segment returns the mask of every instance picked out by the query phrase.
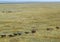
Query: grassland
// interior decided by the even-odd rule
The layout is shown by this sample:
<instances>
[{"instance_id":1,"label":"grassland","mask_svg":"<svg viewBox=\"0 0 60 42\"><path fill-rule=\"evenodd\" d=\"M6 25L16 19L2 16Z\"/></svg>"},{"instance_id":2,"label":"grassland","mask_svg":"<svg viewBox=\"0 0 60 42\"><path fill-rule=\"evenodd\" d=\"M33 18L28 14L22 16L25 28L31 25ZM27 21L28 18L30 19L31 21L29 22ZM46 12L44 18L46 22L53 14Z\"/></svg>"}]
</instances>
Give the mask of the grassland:
<instances>
[{"instance_id":1,"label":"grassland","mask_svg":"<svg viewBox=\"0 0 60 42\"><path fill-rule=\"evenodd\" d=\"M57 31L56 26L59 26L60 28L60 3L51 3L53 4L49 3L35 3L31 4L0 4L0 34L7 34L19 31L21 31L23 34L20 36L13 37L9 38L10 37L0 38L0 42L60 42L60 29L58 29ZM34 28L37 32L34 34L31 33L32 28L33 30ZM47 31L46 29L48 28L53 28L53 30L51 31ZM30 33L28 35L23 33L26 32L24 31L29 31ZM10 11L12 12L9 12Z\"/></svg>"}]
</instances>

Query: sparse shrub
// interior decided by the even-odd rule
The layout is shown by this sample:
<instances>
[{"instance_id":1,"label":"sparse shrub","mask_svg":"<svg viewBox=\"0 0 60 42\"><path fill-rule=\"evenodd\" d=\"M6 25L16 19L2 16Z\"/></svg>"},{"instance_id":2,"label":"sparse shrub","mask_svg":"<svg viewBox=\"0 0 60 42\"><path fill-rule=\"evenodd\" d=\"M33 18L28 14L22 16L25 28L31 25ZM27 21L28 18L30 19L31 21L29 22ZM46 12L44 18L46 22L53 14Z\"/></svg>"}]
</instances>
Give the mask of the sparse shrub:
<instances>
[{"instance_id":1,"label":"sparse shrub","mask_svg":"<svg viewBox=\"0 0 60 42\"><path fill-rule=\"evenodd\" d=\"M49 31L53 30L53 28L48 28L45 30Z\"/></svg>"},{"instance_id":2,"label":"sparse shrub","mask_svg":"<svg viewBox=\"0 0 60 42\"><path fill-rule=\"evenodd\" d=\"M7 13L12 13L12 11L7 11Z\"/></svg>"},{"instance_id":3,"label":"sparse shrub","mask_svg":"<svg viewBox=\"0 0 60 42\"><path fill-rule=\"evenodd\" d=\"M12 11L2 11L2 13L12 13Z\"/></svg>"},{"instance_id":4,"label":"sparse shrub","mask_svg":"<svg viewBox=\"0 0 60 42\"><path fill-rule=\"evenodd\" d=\"M29 32L25 32L25 34L29 34Z\"/></svg>"},{"instance_id":5,"label":"sparse shrub","mask_svg":"<svg viewBox=\"0 0 60 42\"><path fill-rule=\"evenodd\" d=\"M2 13L5 13L5 11L2 11Z\"/></svg>"}]
</instances>

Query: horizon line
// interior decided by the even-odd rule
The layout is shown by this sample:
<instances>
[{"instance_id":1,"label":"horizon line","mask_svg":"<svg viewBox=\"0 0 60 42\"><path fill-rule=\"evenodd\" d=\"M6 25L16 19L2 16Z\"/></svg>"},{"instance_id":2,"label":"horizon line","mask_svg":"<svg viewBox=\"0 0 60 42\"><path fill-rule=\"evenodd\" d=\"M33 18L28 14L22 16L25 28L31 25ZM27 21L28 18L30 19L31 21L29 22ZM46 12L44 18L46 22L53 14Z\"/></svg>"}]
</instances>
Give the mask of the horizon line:
<instances>
[{"instance_id":1,"label":"horizon line","mask_svg":"<svg viewBox=\"0 0 60 42\"><path fill-rule=\"evenodd\" d=\"M60 1L30 1L30 2L60 2ZM12 3L22 3L24 2L13 2L9 1L11 2L7 1L3 1L5 2L0 2L1 3L9 3L7 2ZM24 3L29 2L29 1L28 1L27 1Z\"/></svg>"}]
</instances>

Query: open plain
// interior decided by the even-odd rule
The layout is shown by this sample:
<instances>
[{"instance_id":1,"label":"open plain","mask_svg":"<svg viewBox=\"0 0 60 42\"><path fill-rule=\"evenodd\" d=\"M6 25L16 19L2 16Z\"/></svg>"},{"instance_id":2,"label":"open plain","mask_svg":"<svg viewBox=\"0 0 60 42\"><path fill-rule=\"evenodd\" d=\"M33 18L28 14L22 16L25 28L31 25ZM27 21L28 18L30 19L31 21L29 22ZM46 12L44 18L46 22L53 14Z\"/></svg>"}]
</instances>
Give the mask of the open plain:
<instances>
[{"instance_id":1,"label":"open plain","mask_svg":"<svg viewBox=\"0 0 60 42\"><path fill-rule=\"evenodd\" d=\"M0 4L0 42L60 42L60 3L26 3L28 4L24 3L26 4ZM15 36L12 36L14 32L15 33L18 32L19 32L19 35L16 36L16 33ZM34 30L36 31L31 31Z\"/></svg>"}]
</instances>

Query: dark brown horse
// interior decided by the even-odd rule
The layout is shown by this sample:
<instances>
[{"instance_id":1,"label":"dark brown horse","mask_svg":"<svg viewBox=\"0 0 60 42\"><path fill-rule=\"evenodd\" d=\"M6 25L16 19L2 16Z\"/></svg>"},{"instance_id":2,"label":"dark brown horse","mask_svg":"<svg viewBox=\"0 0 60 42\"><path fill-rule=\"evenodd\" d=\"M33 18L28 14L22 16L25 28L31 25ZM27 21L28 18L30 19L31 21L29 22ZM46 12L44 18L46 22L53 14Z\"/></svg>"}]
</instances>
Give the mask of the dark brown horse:
<instances>
[{"instance_id":1,"label":"dark brown horse","mask_svg":"<svg viewBox=\"0 0 60 42\"><path fill-rule=\"evenodd\" d=\"M0 34L1 38L6 37L6 35L1 35Z\"/></svg>"}]
</instances>

